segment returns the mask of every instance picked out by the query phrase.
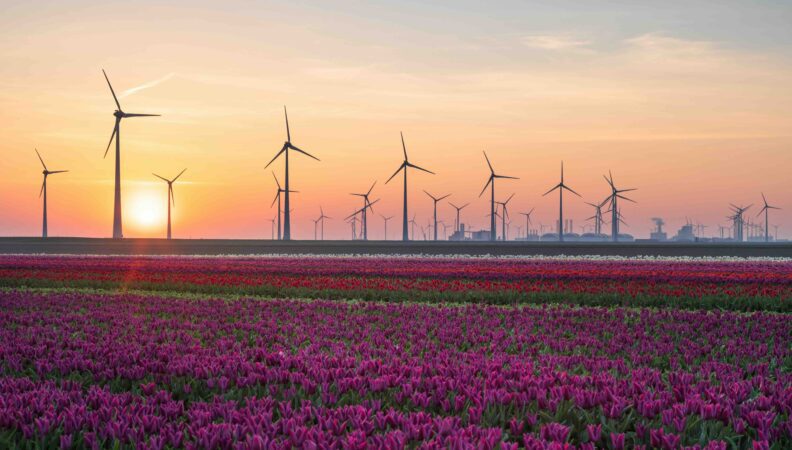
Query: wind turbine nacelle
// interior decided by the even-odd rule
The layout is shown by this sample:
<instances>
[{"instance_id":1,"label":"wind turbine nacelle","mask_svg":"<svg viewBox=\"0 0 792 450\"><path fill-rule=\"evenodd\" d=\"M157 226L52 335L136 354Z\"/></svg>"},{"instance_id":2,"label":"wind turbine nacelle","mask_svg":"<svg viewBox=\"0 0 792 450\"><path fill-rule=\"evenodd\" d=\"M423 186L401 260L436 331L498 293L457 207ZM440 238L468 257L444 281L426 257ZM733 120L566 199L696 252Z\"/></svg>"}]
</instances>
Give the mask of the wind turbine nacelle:
<instances>
[{"instance_id":1,"label":"wind turbine nacelle","mask_svg":"<svg viewBox=\"0 0 792 450\"><path fill-rule=\"evenodd\" d=\"M116 110L115 110L113 114L116 118L122 118L126 115L122 112L124 111Z\"/></svg>"}]
</instances>

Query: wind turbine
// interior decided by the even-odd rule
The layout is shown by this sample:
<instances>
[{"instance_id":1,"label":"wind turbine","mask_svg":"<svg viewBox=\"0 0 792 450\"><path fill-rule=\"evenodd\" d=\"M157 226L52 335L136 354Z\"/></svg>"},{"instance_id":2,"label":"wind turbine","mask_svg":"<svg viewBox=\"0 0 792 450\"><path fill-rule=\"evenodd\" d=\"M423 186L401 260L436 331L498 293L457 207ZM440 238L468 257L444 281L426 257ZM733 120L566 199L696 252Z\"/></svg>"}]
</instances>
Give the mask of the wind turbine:
<instances>
[{"instance_id":1,"label":"wind turbine","mask_svg":"<svg viewBox=\"0 0 792 450\"><path fill-rule=\"evenodd\" d=\"M449 225L444 222L445 221L440 221L439 223L443 228L444 232L443 233L444 240L447 240L448 238L447 232Z\"/></svg>"},{"instance_id":2,"label":"wind turbine","mask_svg":"<svg viewBox=\"0 0 792 450\"><path fill-rule=\"evenodd\" d=\"M491 164L485 151L484 150L484 155L491 174L490 175L487 182L481 192L479 198L485 192L487 187L491 184L491 197L490 228L490 241L496 241L496 224L495 191L494 193L495 185L495 178L514 179L519 179L516 177L501 175L496 174Z\"/></svg>"},{"instance_id":3,"label":"wind turbine","mask_svg":"<svg viewBox=\"0 0 792 450\"><path fill-rule=\"evenodd\" d=\"M152 174L156 177L164 181L168 184L168 197L167 202L168 206L167 213L167 239L171 240L171 205L175 206L175 199L173 189L173 183L186 171L186 167L174 178L171 180L165 178L154 173Z\"/></svg>"},{"instance_id":4,"label":"wind turbine","mask_svg":"<svg viewBox=\"0 0 792 450\"><path fill-rule=\"evenodd\" d=\"M271 240L274 240L275 238L275 228L276 218L274 217L270 220L272 224L271 229Z\"/></svg>"},{"instance_id":5,"label":"wind turbine","mask_svg":"<svg viewBox=\"0 0 792 450\"><path fill-rule=\"evenodd\" d=\"M366 198L366 202L362 208L357 210L348 216L345 220L349 220L357 217L358 213L363 217L365 217L366 210L370 209L373 213L373 205L379 201L379 199L369 203ZM365 223L365 219L360 219L363 229L361 235L365 240L366 238Z\"/></svg>"},{"instance_id":6,"label":"wind turbine","mask_svg":"<svg viewBox=\"0 0 792 450\"><path fill-rule=\"evenodd\" d=\"M379 215L383 218L384 222L384 240L387 240L387 226L388 220L392 219L393 216L389 216Z\"/></svg>"},{"instance_id":7,"label":"wind turbine","mask_svg":"<svg viewBox=\"0 0 792 450\"><path fill-rule=\"evenodd\" d=\"M123 111L104 69L102 71L109 87L117 107L113 114L115 117L115 125L106 149L104 157L106 157L114 138L116 143L115 150L115 175L114 204L113 239L119 239L123 238L122 221L120 170L120 128L121 120L125 118L140 117L148 117L161 116L158 114L150 114L128 113Z\"/></svg>"},{"instance_id":8,"label":"wind turbine","mask_svg":"<svg viewBox=\"0 0 792 450\"><path fill-rule=\"evenodd\" d=\"M611 172L610 171L608 176L603 176L608 183L612 191L610 196L605 199L601 205L602 206L610 201L610 206L609 210L612 214L611 223L612 242L618 242L619 226L620 222L624 223L621 219L621 214L618 205L618 199L626 200L635 203L635 201L620 194L627 192L633 191L637 190L633 188L627 189L616 189Z\"/></svg>"},{"instance_id":9,"label":"wind turbine","mask_svg":"<svg viewBox=\"0 0 792 450\"><path fill-rule=\"evenodd\" d=\"M531 219L531 215L533 212L535 208L532 208L529 212L525 213L520 213L520 214L525 216L526 220L526 229L525 227L526 232L525 236L526 240L528 239L528 235L530 230L530 226L532 223Z\"/></svg>"},{"instance_id":10,"label":"wind turbine","mask_svg":"<svg viewBox=\"0 0 792 450\"><path fill-rule=\"evenodd\" d=\"M769 216L768 214L770 209L780 210L781 208L769 205L763 193L762 192L762 197L764 205L757 215L758 217L763 211L765 214L765 242L769 242Z\"/></svg>"},{"instance_id":11,"label":"wind turbine","mask_svg":"<svg viewBox=\"0 0 792 450\"><path fill-rule=\"evenodd\" d=\"M321 223L321 240L324 240L324 220L327 219L331 219L332 221L332 217L326 216L323 211L322 207L320 205L320 215L318 219Z\"/></svg>"},{"instance_id":12,"label":"wind turbine","mask_svg":"<svg viewBox=\"0 0 792 450\"><path fill-rule=\"evenodd\" d=\"M434 226L433 230L434 240L437 241L437 203L442 200L449 197L452 194L448 194L438 198L429 193L428 191L424 190L424 191L433 201L433 210Z\"/></svg>"},{"instance_id":13,"label":"wind turbine","mask_svg":"<svg viewBox=\"0 0 792 450\"><path fill-rule=\"evenodd\" d=\"M48 236L47 204L47 179L49 175L68 172L68 170L63 170L49 171L37 149L34 149L44 169L42 173L43 173L43 181L39 197L43 197L43 219L42 238L47 238Z\"/></svg>"},{"instance_id":14,"label":"wind turbine","mask_svg":"<svg viewBox=\"0 0 792 450\"><path fill-rule=\"evenodd\" d=\"M285 213L283 227L283 240L291 240L290 226L291 222L290 220L289 169L289 150L294 150L318 161L319 159L303 150L297 147L291 143L290 135L290 131L286 107L284 105L284 111L287 135L287 139L280 150L265 167L265 169L271 165L281 154L284 154L285 162L285 194L284 207Z\"/></svg>"},{"instance_id":15,"label":"wind turbine","mask_svg":"<svg viewBox=\"0 0 792 450\"><path fill-rule=\"evenodd\" d=\"M361 210L362 212L362 232L363 240L367 240L367 216L366 209L367 211L366 205L369 205L369 197L376 183L376 180L371 186L369 190L364 194L356 193L352 193L349 195L359 196L363 198L364 202L364 206Z\"/></svg>"},{"instance_id":16,"label":"wind turbine","mask_svg":"<svg viewBox=\"0 0 792 450\"><path fill-rule=\"evenodd\" d=\"M281 214L283 210L282 211L281 204L281 194L285 192L287 197L289 192L296 193L300 192L298 191L290 190L282 188L274 172L271 172L275 180L277 188L276 195L272 202L271 207L277 202L278 206L278 232L277 234L278 240L282 240ZM288 210L286 215L288 216Z\"/></svg>"},{"instance_id":17,"label":"wind turbine","mask_svg":"<svg viewBox=\"0 0 792 450\"><path fill-rule=\"evenodd\" d=\"M458 232L460 229L460 211L470 204L468 203L460 207L450 202L449 203L456 211L455 227L455 231Z\"/></svg>"},{"instance_id":18,"label":"wind turbine","mask_svg":"<svg viewBox=\"0 0 792 450\"><path fill-rule=\"evenodd\" d=\"M601 234L601 226L604 221L603 221L601 208L605 202L602 204L596 204L588 202L585 203L595 208L595 214L586 220L594 220L594 234L598 236Z\"/></svg>"},{"instance_id":19,"label":"wind turbine","mask_svg":"<svg viewBox=\"0 0 792 450\"><path fill-rule=\"evenodd\" d=\"M509 196L507 200L503 202L495 202L499 205L501 205L502 209L502 238L505 242L507 240L507 236L506 221L509 217L507 206L508 202L514 197L514 193Z\"/></svg>"},{"instance_id":20,"label":"wind turbine","mask_svg":"<svg viewBox=\"0 0 792 450\"><path fill-rule=\"evenodd\" d=\"M409 220L409 222L411 226L411 239L414 239L414 229L417 222L415 221L416 215L414 214L412 219Z\"/></svg>"},{"instance_id":21,"label":"wind turbine","mask_svg":"<svg viewBox=\"0 0 792 450\"><path fill-rule=\"evenodd\" d=\"M561 179L559 183L542 196L545 196L557 189L559 190L559 214L558 229L559 243L564 241L563 233L564 235L563 226L564 228L563 217L563 193L564 189L565 189L573 193L579 197L582 197L578 193L564 184L564 171L563 160L561 163Z\"/></svg>"},{"instance_id":22,"label":"wind turbine","mask_svg":"<svg viewBox=\"0 0 792 450\"><path fill-rule=\"evenodd\" d=\"M406 150L406 146L404 142L403 133L400 132L403 149L404 158L403 162L390 178L386 181L385 185L394 178L399 172L403 170L404 183L403 206L403 233L402 240L406 241L409 240L407 232L408 217L407 174L407 169L412 168L432 174L435 173L420 167L409 162Z\"/></svg>"}]
</instances>

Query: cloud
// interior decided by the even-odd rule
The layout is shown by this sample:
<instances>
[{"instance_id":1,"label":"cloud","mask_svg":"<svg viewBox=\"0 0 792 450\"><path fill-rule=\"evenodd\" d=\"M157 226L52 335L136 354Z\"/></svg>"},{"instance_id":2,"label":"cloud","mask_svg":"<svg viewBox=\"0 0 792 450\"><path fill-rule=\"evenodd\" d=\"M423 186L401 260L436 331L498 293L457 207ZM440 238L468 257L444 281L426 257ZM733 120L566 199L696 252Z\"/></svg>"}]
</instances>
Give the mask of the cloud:
<instances>
[{"instance_id":1,"label":"cloud","mask_svg":"<svg viewBox=\"0 0 792 450\"><path fill-rule=\"evenodd\" d=\"M534 35L530 36L526 36L521 39L523 45L533 48L545 50L565 51L566 50L580 50L586 48L591 44L591 41L577 38L567 35Z\"/></svg>"},{"instance_id":2,"label":"cloud","mask_svg":"<svg viewBox=\"0 0 792 450\"><path fill-rule=\"evenodd\" d=\"M135 93L158 85L172 78L176 74L172 72L158 79L147 82L135 87L123 91L119 97L123 98Z\"/></svg>"}]
</instances>

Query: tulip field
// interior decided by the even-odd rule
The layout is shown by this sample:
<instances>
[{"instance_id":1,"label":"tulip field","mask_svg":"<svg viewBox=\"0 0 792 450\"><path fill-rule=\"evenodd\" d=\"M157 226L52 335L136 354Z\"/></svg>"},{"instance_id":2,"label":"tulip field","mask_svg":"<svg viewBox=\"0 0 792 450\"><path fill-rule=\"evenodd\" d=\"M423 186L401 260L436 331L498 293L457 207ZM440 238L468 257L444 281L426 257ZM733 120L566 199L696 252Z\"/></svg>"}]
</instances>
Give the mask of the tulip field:
<instances>
[{"instance_id":1,"label":"tulip field","mask_svg":"<svg viewBox=\"0 0 792 450\"><path fill-rule=\"evenodd\" d=\"M617 259L578 258L266 257L134 257L0 255L0 448L286 449L290 448L565 449L611 448L792 449L792 262L783 260Z\"/></svg>"}]
</instances>

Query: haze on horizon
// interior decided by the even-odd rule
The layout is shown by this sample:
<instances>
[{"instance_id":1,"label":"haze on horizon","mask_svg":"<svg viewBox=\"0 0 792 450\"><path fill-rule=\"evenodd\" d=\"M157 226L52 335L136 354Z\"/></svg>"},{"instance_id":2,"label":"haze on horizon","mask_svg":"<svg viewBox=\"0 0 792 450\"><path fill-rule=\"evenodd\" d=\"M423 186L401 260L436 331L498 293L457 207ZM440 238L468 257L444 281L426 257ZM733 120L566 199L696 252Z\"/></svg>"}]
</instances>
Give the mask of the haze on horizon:
<instances>
[{"instance_id":1,"label":"haze on horizon","mask_svg":"<svg viewBox=\"0 0 792 450\"><path fill-rule=\"evenodd\" d=\"M558 214L558 196L542 194L558 182L560 160L565 162L565 181L584 198L566 197L564 214L579 227L593 212L584 201L602 201L609 191L602 177L610 168L618 185L640 189L630 195L639 203L623 205L624 231L643 238L652 226L651 217L664 217L670 236L687 218L706 225L709 236L727 223L728 203L755 205L746 215L759 223L760 191L780 210L770 215L781 237L792 238L792 180L792 4L772 1L557 2L444 2L433 5L415 1L325 2L106 2L4 1L0 32L0 236L39 236L41 228L41 168L33 148L38 148L50 168L72 171L48 181L50 236L110 236L112 229L113 157L101 158L112 130L114 103L100 71L105 68L125 110L159 114L163 117L125 121L121 140L125 237L164 237L166 185L150 173L171 177L188 167L175 189L173 237L270 238L275 186L267 164L286 139L281 108L288 106L293 141L322 160L292 157L292 231L295 239L311 239L320 204L335 220L325 222L326 238L350 238L350 227L341 220L362 205L350 192L363 192L376 180L372 199L381 198L369 223L370 239L382 238L382 214L396 216L387 224L391 240L400 236L401 180L383 184L402 161L399 132L404 134L411 161L438 174L410 173L410 210L426 225L433 205L422 189L471 206L463 210L463 221L477 229L488 226L488 196L477 197L489 174L481 151L486 149L496 170L521 179L497 183L498 200L517 193L509 208L516 225L525 221L517 213L535 207L534 221L550 227ZM439 205L439 217L452 224L453 207ZM283 162L277 161L273 168L282 179Z\"/></svg>"}]
</instances>

